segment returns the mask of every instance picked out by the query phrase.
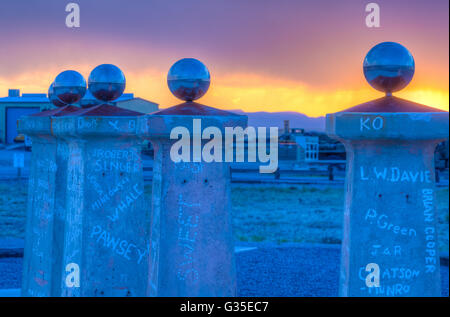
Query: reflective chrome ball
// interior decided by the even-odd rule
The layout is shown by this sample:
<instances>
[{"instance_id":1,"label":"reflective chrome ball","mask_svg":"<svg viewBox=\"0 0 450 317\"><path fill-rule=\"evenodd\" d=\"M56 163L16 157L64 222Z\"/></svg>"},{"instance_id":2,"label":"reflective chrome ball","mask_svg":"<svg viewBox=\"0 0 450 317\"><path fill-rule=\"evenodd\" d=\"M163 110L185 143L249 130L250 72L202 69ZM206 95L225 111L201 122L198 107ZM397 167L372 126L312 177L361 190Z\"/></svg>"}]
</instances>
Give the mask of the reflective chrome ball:
<instances>
[{"instance_id":1,"label":"reflective chrome ball","mask_svg":"<svg viewBox=\"0 0 450 317\"><path fill-rule=\"evenodd\" d=\"M123 73L119 68L114 65L108 64L103 64L96 67L91 73L88 80L88 84L89 90L94 97L104 102L107 102L115 100L120 97L123 93L126 85L126 81L125 77Z\"/></svg>"},{"instance_id":2,"label":"reflective chrome ball","mask_svg":"<svg viewBox=\"0 0 450 317\"><path fill-rule=\"evenodd\" d=\"M54 93L54 83L52 83L49 88L48 91L48 97L50 101L51 102L52 102L54 106L59 107L63 107L67 105L61 101Z\"/></svg>"},{"instance_id":3,"label":"reflective chrome ball","mask_svg":"<svg viewBox=\"0 0 450 317\"><path fill-rule=\"evenodd\" d=\"M210 73L206 66L201 62L192 58L186 58L178 61L170 68L167 78L167 82L170 90L177 98L187 101L192 101L201 98L207 91L210 85Z\"/></svg>"},{"instance_id":4,"label":"reflective chrome ball","mask_svg":"<svg viewBox=\"0 0 450 317\"><path fill-rule=\"evenodd\" d=\"M394 42L383 42L375 46L369 51L364 60L363 68L366 79L372 87L380 91L386 92L388 94L402 89L407 86L412 79L415 71L415 64L412 54L403 46Z\"/></svg>"},{"instance_id":5,"label":"reflective chrome ball","mask_svg":"<svg viewBox=\"0 0 450 317\"><path fill-rule=\"evenodd\" d=\"M60 99L63 103L70 104L74 104L78 102L85 95L86 91L86 82L82 75L77 72L72 70L68 70L61 73L56 77L53 86L54 91L54 95Z\"/></svg>"}]
</instances>

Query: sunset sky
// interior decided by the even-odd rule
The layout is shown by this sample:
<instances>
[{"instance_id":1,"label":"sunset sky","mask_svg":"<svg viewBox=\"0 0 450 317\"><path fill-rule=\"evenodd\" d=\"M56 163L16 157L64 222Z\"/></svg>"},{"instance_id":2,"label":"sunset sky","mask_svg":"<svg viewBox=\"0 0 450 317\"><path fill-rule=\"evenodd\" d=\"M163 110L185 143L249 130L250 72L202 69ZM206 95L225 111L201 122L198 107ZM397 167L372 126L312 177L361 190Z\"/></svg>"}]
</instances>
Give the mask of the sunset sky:
<instances>
[{"instance_id":1,"label":"sunset sky","mask_svg":"<svg viewBox=\"0 0 450 317\"><path fill-rule=\"evenodd\" d=\"M66 69L78 70L87 78L90 72L97 64L114 63L123 70L127 79L127 92L133 92L137 96L159 103L162 108L179 103L167 88L166 75L171 65L180 58L191 57L204 61L211 73L211 86L208 93L198 102L223 109L241 109L245 111L297 111L312 116L322 116L382 96L368 85L363 76L362 61L371 47L382 41L396 41L408 48L415 58L416 72L411 85L395 95L449 111L449 0L384 0L372 1L350 0L105 0L0 0L0 97L6 96L8 88L18 88L24 93L44 93L57 74ZM81 27L72 29L65 27L65 6L70 2L79 3L81 11ZM370 2L378 3L381 9L381 28L368 28L365 24L365 5Z\"/></svg>"}]
</instances>

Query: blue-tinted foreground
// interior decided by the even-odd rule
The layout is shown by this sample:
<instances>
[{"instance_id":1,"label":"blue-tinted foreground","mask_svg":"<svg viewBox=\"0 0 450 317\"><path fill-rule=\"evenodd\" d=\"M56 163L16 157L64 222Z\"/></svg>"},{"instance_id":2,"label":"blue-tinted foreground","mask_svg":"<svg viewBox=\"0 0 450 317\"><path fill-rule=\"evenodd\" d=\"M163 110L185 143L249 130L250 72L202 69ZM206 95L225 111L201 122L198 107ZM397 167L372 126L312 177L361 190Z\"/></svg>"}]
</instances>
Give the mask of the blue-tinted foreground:
<instances>
[{"instance_id":1,"label":"blue-tinted foreground","mask_svg":"<svg viewBox=\"0 0 450 317\"><path fill-rule=\"evenodd\" d=\"M305 246L290 244L279 246L272 244L258 244L258 248L241 248L242 252L236 252L238 296L265 296L270 297L274 296L291 297L330 297L338 295L338 281L340 254L340 248L336 246L311 245ZM0 258L0 289L16 289L20 288L22 258ZM448 266L441 266L442 296L449 297L449 271Z\"/></svg>"}]
</instances>

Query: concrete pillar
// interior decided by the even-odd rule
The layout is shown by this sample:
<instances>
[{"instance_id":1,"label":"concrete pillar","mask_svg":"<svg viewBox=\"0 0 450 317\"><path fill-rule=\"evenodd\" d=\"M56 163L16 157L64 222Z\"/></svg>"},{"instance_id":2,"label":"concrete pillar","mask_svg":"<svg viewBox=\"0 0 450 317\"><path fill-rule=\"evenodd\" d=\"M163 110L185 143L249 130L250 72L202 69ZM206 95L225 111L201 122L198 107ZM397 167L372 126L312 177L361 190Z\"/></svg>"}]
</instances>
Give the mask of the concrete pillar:
<instances>
[{"instance_id":1,"label":"concrete pillar","mask_svg":"<svg viewBox=\"0 0 450 317\"><path fill-rule=\"evenodd\" d=\"M58 291L60 279L60 267L59 263L61 258L63 226L64 204L65 196L59 192L64 189L60 184L65 176L64 164L67 160L64 143L52 136L51 125L52 117L57 117L67 115L80 109L69 105L52 110L41 112L34 115L23 117L18 121L18 133L26 134L32 141L31 161L28 190L28 199L26 221L26 229L23 268L22 287L22 296L54 296Z\"/></svg>"},{"instance_id":2,"label":"concrete pillar","mask_svg":"<svg viewBox=\"0 0 450 317\"><path fill-rule=\"evenodd\" d=\"M437 236L437 222L435 192L434 151L437 144L448 136L448 113L424 108L411 108L413 104L394 97L386 97L365 105L339 113L327 115L327 134L345 144L347 156L346 194L344 216L344 235L342 243L342 252L340 296L440 296L440 266ZM365 267L371 263L377 263L380 274L380 287L367 287L365 280L368 274ZM387 112L386 105L391 103L403 108L401 113Z\"/></svg>"},{"instance_id":3,"label":"concrete pillar","mask_svg":"<svg viewBox=\"0 0 450 317\"><path fill-rule=\"evenodd\" d=\"M141 153L141 143L136 133L137 118L141 113L103 104L75 112L72 116L55 118L52 123L53 134L67 142L67 173L65 223L62 258L62 274L60 278L62 296L144 296L146 292L148 266L150 215L145 209ZM79 269L79 285L75 285L69 275Z\"/></svg>"},{"instance_id":4,"label":"concrete pillar","mask_svg":"<svg viewBox=\"0 0 450 317\"><path fill-rule=\"evenodd\" d=\"M202 129L209 127L216 127L224 137L224 128L239 126L245 128L247 124L247 118L189 101L180 105L154 113L140 119L143 136L149 138L154 146L155 154L153 173L151 248L149 291L149 296L177 296L181 297L212 296L236 296L236 277L232 228L230 193L231 185L229 164L222 162L205 162L199 154L207 140L201 141ZM180 161L176 163L171 157L171 148L177 140L170 139L171 130L176 127L183 127L188 131L191 150L189 162Z\"/></svg>"},{"instance_id":5,"label":"concrete pillar","mask_svg":"<svg viewBox=\"0 0 450 317\"><path fill-rule=\"evenodd\" d=\"M435 194L434 151L437 144L448 137L448 113L392 96L392 92L407 86L414 72L414 61L408 51L399 44L386 42L375 46L368 54L364 63L366 78L372 86L387 93L385 97L327 116L326 127L328 135L342 142L345 146L347 154L346 186L340 281L340 296L441 296L440 279L440 265L437 235L437 220Z\"/></svg>"}]
</instances>

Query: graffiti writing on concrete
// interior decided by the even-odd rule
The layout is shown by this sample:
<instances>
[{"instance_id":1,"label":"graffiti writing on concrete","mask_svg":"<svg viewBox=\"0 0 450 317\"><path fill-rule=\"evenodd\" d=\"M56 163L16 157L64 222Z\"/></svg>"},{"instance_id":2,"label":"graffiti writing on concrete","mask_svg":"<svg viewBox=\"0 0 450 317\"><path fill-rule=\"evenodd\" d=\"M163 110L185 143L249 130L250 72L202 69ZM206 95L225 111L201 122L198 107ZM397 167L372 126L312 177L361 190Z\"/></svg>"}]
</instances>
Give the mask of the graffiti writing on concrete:
<instances>
[{"instance_id":1,"label":"graffiti writing on concrete","mask_svg":"<svg viewBox=\"0 0 450 317\"><path fill-rule=\"evenodd\" d=\"M376 131L381 130L384 126L384 120L385 119L380 116L373 117L371 116L364 116L360 118L360 131L369 131L373 130Z\"/></svg>"},{"instance_id":2,"label":"graffiti writing on concrete","mask_svg":"<svg viewBox=\"0 0 450 317\"><path fill-rule=\"evenodd\" d=\"M193 253L195 252L197 231L199 223L199 215L191 216L188 212L189 208L196 207L200 207L200 204L189 204L184 201L181 193L178 202L179 210L177 223L178 225L178 234L177 238L178 242L178 246L182 248L183 252L183 260L178 265L177 276L179 280L186 280L190 275L194 283L198 281L199 277L199 272L194 267L194 262Z\"/></svg>"},{"instance_id":3,"label":"graffiti writing on concrete","mask_svg":"<svg viewBox=\"0 0 450 317\"><path fill-rule=\"evenodd\" d=\"M395 245L391 247L389 246L384 246L377 244L373 245L372 244L370 255L375 257L380 255L387 256L394 256L394 257L398 256L402 256L402 249L400 245Z\"/></svg>"},{"instance_id":4,"label":"graffiti writing on concrete","mask_svg":"<svg viewBox=\"0 0 450 317\"><path fill-rule=\"evenodd\" d=\"M416 237L417 233L415 229L397 224L391 222L386 214L378 214L375 209L370 208L366 213L365 220L371 224L375 224L377 228L381 229L394 234L395 235L407 236L412 237Z\"/></svg>"},{"instance_id":5,"label":"graffiti writing on concrete","mask_svg":"<svg viewBox=\"0 0 450 317\"><path fill-rule=\"evenodd\" d=\"M434 189L426 188L422 190L422 200L424 209L423 213L425 225L424 232L425 230L425 237L426 245L425 254L426 252L425 261L425 273L432 273L436 271L436 267L439 263L437 248L436 235L435 229L434 206Z\"/></svg>"},{"instance_id":6,"label":"graffiti writing on concrete","mask_svg":"<svg viewBox=\"0 0 450 317\"><path fill-rule=\"evenodd\" d=\"M378 180L392 182L399 182L422 183L432 183L431 173L429 170L411 171L412 170L401 169L397 167L377 167L375 166L370 168L362 166L360 168L360 179L365 181L370 180Z\"/></svg>"},{"instance_id":7,"label":"graffiti writing on concrete","mask_svg":"<svg viewBox=\"0 0 450 317\"><path fill-rule=\"evenodd\" d=\"M138 184L133 185L133 189L126 193L125 197L121 200L115 209L114 214L113 216L108 216L109 219L114 222L118 219L119 219L119 212L123 212L124 211L132 205L143 193L144 192L140 189Z\"/></svg>"},{"instance_id":8,"label":"graffiti writing on concrete","mask_svg":"<svg viewBox=\"0 0 450 317\"><path fill-rule=\"evenodd\" d=\"M125 185L131 181L128 177L125 177L119 181L118 182L115 186L111 188L102 196L94 202L91 206L91 210L96 210L101 208L110 200L112 199L117 192L122 191Z\"/></svg>"},{"instance_id":9,"label":"graffiti writing on concrete","mask_svg":"<svg viewBox=\"0 0 450 317\"><path fill-rule=\"evenodd\" d=\"M141 167L139 160L134 160L140 156L133 150L111 150L95 149L92 156L95 160L95 165L94 172L103 172L116 171L128 173L140 171Z\"/></svg>"},{"instance_id":10,"label":"graffiti writing on concrete","mask_svg":"<svg viewBox=\"0 0 450 317\"><path fill-rule=\"evenodd\" d=\"M92 228L90 237L95 239L96 243L101 245L106 248L110 249L117 254L130 261L134 261L138 264L141 264L143 258L148 252L148 250L143 249L128 241L119 237L115 237L112 233L107 230L103 229L100 225L97 225Z\"/></svg>"}]
</instances>

